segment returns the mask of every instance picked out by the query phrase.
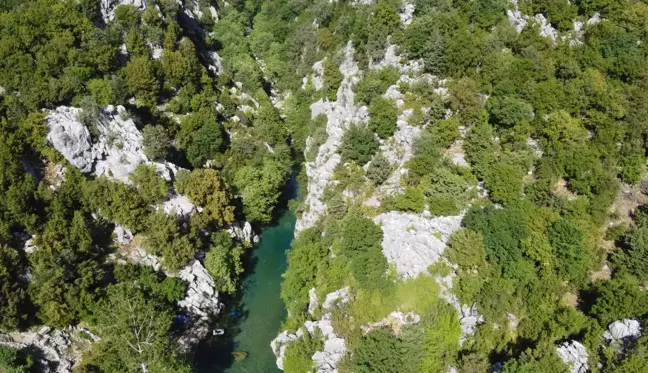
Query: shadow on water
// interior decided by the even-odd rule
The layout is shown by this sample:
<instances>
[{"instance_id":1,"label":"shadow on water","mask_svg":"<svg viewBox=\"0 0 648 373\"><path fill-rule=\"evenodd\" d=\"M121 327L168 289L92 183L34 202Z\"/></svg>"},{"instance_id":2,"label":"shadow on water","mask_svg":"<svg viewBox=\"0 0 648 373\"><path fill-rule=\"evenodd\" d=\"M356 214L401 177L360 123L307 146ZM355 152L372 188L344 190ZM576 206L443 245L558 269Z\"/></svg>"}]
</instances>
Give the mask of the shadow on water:
<instances>
[{"instance_id":1,"label":"shadow on water","mask_svg":"<svg viewBox=\"0 0 648 373\"><path fill-rule=\"evenodd\" d=\"M200 344L196 352L196 371L202 373L226 372L231 373L270 373L281 372L276 366L275 357L270 347L270 342L277 334L286 315L285 307L280 297L280 287L283 273L286 269L286 251L289 247L293 237L296 218L292 211L285 209L274 225L265 229L262 233L261 241L248 258L246 269L247 276L243 281L242 291L238 292L236 296L222 299L226 306L215 327L225 329L224 336L214 336ZM247 353L247 358L236 362L233 353ZM294 195L296 188L293 179L290 194Z\"/></svg>"}]
</instances>

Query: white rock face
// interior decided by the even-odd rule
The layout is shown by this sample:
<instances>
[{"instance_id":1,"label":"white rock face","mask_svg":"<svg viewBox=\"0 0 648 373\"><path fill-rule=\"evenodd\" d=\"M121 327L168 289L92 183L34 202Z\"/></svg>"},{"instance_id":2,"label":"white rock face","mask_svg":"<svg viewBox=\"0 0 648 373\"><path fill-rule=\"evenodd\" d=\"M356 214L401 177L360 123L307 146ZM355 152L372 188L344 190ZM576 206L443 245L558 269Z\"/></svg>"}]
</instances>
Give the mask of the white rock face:
<instances>
[{"instance_id":1,"label":"white rock face","mask_svg":"<svg viewBox=\"0 0 648 373\"><path fill-rule=\"evenodd\" d=\"M157 272L161 270L162 266L162 262L160 258L154 255L150 254L144 249L140 247L136 247L128 253L127 258L137 265L145 266L150 267Z\"/></svg>"},{"instance_id":2,"label":"white rock face","mask_svg":"<svg viewBox=\"0 0 648 373\"><path fill-rule=\"evenodd\" d=\"M540 34L541 36L549 38L555 42L558 38L558 32L548 21L547 23L546 17L542 14L536 14L534 17L535 21L539 24L540 28Z\"/></svg>"},{"instance_id":3,"label":"white rock face","mask_svg":"<svg viewBox=\"0 0 648 373\"><path fill-rule=\"evenodd\" d=\"M635 319L623 319L615 321L608 326L608 330L604 333L602 337L609 343L616 341L634 340L642 336L642 329L641 325L639 321Z\"/></svg>"},{"instance_id":4,"label":"white rock face","mask_svg":"<svg viewBox=\"0 0 648 373\"><path fill-rule=\"evenodd\" d=\"M305 202L306 209L296 224L296 233L313 226L326 211L326 206L323 201L323 192L331 178L334 170L341 159L337 151L344 133L351 123L363 123L367 121L368 115L366 106L359 107L355 106L355 95L351 87L360 80L356 75L359 71L357 65L353 59L354 50L350 41L345 50L345 59L339 68L344 78L337 92L337 100L333 102L320 100L311 105L312 118L322 115L327 115L327 125L326 129L328 137L325 143L321 145L314 161L305 163L307 175L309 179L307 196Z\"/></svg>"},{"instance_id":5,"label":"white rock face","mask_svg":"<svg viewBox=\"0 0 648 373\"><path fill-rule=\"evenodd\" d=\"M242 224L237 222L227 229L226 229L230 234L231 237L239 240L239 241L248 243L251 245L258 243L260 239L258 235L255 234L250 223L246 221Z\"/></svg>"},{"instance_id":6,"label":"white rock face","mask_svg":"<svg viewBox=\"0 0 648 373\"><path fill-rule=\"evenodd\" d=\"M323 60L315 63L312 67L313 72L310 76L311 81L315 90L318 91L322 89L324 84L323 77L324 71ZM308 81L308 77L304 77L303 80L302 89L305 89Z\"/></svg>"},{"instance_id":7,"label":"white rock face","mask_svg":"<svg viewBox=\"0 0 648 373\"><path fill-rule=\"evenodd\" d=\"M377 61L370 61L369 68L373 70L378 70L389 66L397 68L402 74L410 72L418 72L422 71L423 67L423 62L419 60L408 60L406 64L401 63L402 58L397 52L397 45L391 44L386 47L385 56L381 60Z\"/></svg>"},{"instance_id":8,"label":"white rock face","mask_svg":"<svg viewBox=\"0 0 648 373\"><path fill-rule=\"evenodd\" d=\"M432 218L423 214L418 215L393 211L379 215L372 220L382 227L383 233L382 251L390 264L394 264L398 273L405 277L413 277L426 272L428 267L438 261L443 253L452 234L459 229L463 215Z\"/></svg>"},{"instance_id":9,"label":"white rock face","mask_svg":"<svg viewBox=\"0 0 648 373\"><path fill-rule=\"evenodd\" d=\"M207 318L210 316L218 314L222 308L222 304L218 300L218 293L215 289L214 280L204 267L198 260L194 260L192 263L182 268L179 272L178 277L188 283L189 287L187 291L186 297L178 302L179 306L188 310L189 313L200 316L202 318Z\"/></svg>"},{"instance_id":10,"label":"white rock face","mask_svg":"<svg viewBox=\"0 0 648 373\"><path fill-rule=\"evenodd\" d=\"M100 8L103 19L107 23L115 18L114 12L116 7L120 5L133 5L142 11L146 10L146 0L100 0Z\"/></svg>"},{"instance_id":11,"label":"white rock face","mask_svg":"<svg viewBox=\"0 0 648 373\"><path fill-rule=\"evenodd\" d=\"M410 25L413 19L415 8L415 4L411 3L408 1L403 1L403 5L401 9L399 9L399 14L401 22L404 26Z\"/></svg>"},{"instance_id":12,"label":"white rock face","mask_svg":"<svg viewBox=\"0 0 648 373\"><path fill-rule=\"evenodd\" d=\"M140 163L154 164L160 176L169 181L178 168L168 163L160 163L150 162L143 151L142 136L132 120L121 116L127 111L122 106L114 107L110 105L105 109L100 111L98 119L95 124L98 135L97 143L92 143L89 131L77 118L81 110L77 108L61 106L49 112L45 118L49 131L47 137L52 146L58 151L73 165L85 173L93 172L97 176L103 176L129 183L128 177Z\"/></svg>"},{"instance_id":13,"label":"white rock face","mask_svg":"<svg viewBox=\"0 0 648 373\"><path fill-rule=\"evenodd\" d=\"M36 358L41 372L48 373L71 373L74 363L81 357L71 351L72 344L70 340L70 335L64 331L44 326L36 332L30 331L19 333L0 334L0 346L17 349L28 348L32 348L36 349L42 353L42 358Z\"/></svg>"},{"instance_id":14,"label":"white rock face","mask_svg":"<svg viewBox=\"0 0 648 373\"><path fill-rule=\"evenodd\" d=\"M283 369L283 359L288 345L302 337L307 330L312 336L319 328L324 342L323 351L317 351L313 354L312 359L315 363L316 368L314 373L337 373L337 365L347 352L346 344L344 339L335 334L331 319L331 311L334 307L348 302L350 296L348 287L347 287L328 294L322 304L322 310L323 314L321 320L313 321L306 321L303 328L298 329L295 333L291 333L284 331L275 338L271 343L271 347L277 359L276 363L279 369ZM310 299L309 310L317 308L318 301L313 288L312 294L309 292Z\"/></svg>"},{"instance_id":15,"label":"white rock face","mask_svg":"<svg viewBox=\"0 0 648 373\"><path fill-rule=\"evenodd\" d=\"M185 218L190 217L193 213L198 212L202 210L202 208L196 206L184 195L174 195L168 200L162 203L162 209L166 214L170 215L174 215Z\"/></svg>"},{"instance_id":16,"label":"white rock face","mask_svg":"<svg viewBox=\"0 0 648 373\"><path fill-rule=\"evenodd\" d=\"M557 352L560 357L570 368L570 373L585 373L589 371L588 360L588 353L585 347L579 341L569 341L571 342L566 342L557 347Z\"/></svg>"},{"instance_id":17,"label":"white rock face","mask_svg":"<svg viewBox=\"0 0 648 373\"><path fill-rule=\"evenodd\" d=\"M61 106L49 113L46 119L49 131L47 137L48 141L74 166L86 173L92 171L94 162L96 156L88 129L81 123L77 119L81 109Z\"/></svg>"},{"instance_id":18,"label":"white rock face","mask_svg":"<svg viewBox=\"0 0 648 373\"><path fill-rule=\"evenodd\" d=\"M127 245L131 243L133 239L133 234L130 230L119 225L115 225L113 232L115 236L115 242L116 242L121 245Z\"/></svg>"},{"instance_id":19,"label":"white rock face","mask_svg":"<svg viewBox=\"0 0 648 373\"><path fill-rule=\"evenodd\" d=\"M385 182L380 186L379 191L384 193L391 194L402 192L401 179L408 171L405 165L413 155L413 146L415 142L420 136L422 128L409 125L408 118L412 113L412 109L406 109L397 117L397 127L393 137L393 141L384 141L381 145L381 151L392 165L396 165L396 168Z\"/></svg>"},{"instance_id":20,"label":"white rock face","mask_svg":"<svg viewBox=\"0 0 648 373\"><path fill-rule=\"evenodd\" d=\"M512 10L508 9L507 12L508 19L510 24L516 29L517 33L521 33L528 23L528 17L524 15L518 10Z\"/></svg>"}]
</instances>

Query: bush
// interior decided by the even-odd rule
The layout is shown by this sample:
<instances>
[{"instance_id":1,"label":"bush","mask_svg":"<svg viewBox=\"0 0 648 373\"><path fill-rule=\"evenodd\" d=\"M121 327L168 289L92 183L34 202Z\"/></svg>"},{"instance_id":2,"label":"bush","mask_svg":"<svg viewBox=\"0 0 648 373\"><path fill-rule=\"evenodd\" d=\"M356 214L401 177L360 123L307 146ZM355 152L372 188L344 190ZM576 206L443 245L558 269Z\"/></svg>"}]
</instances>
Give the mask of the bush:
<instances>
[{"instance_id":1,"label":"bush","mask_svg":"<svg viewBox=\"0 0 648 373\"><path fill-rule=\"evenodd\" d=\"M368 110L370 115L370 118L368 124L369 128L375 132L381 139L392 137L397 127L398 110L393 100L384 98L379 96L372 100Z\"/></svg>"},{"instance_id":2,"label":"bush","mask_svg":"<svg viewBox=\"0 0 648 373\"><path fill-rule=\"evenodd\" d=\"M166 158L170 144L170 138L165 128L160 125L146 125L142 131L143 142L142 143L144 147L143 151L148 158L152 160L160 160Z\"/></svg>"},{"instance_id":3,"label":"bush","mask_svg":"<svg viewBox=\"0 0 648 373\"><path fill-rule=\"evenodd\" d=\"M342 143L340 147L340 153L343 161L356 161L358 164L363 165L370 161L379 148L379 142L372 131L365 126L352 124L345 133L342 139Z\"/></svg>"},{"instance_id":4,"label":"bush","mask_svg":"<svg viewBox=\"0 0 648 373\"><path fill-rule=\"evenodd\" d=\"M211 160L216 154L222 150L225 143L224 136L225 136L221 127L216 121L209 121L193 134L191 142L187 150L187 158L194 167L200 167L204 165L206 161Z\"/></svg>"},{"instance_id":5,"label":"bush","mask_svg":"<svg viewBox=\"0 0 648 373\"><path fill-rule=\"evenodd\" d=\"M164 179L157 175L157 168L153 165L140 164L129 177L135 187L142 198L147 204L151 205L159 203L165 200L168 195L168 187Z\"/></svg>"},{"instance_id":6,"label":"bush","mask_svg":"<svg viewBox=\"0 0 648 373\"><path fill-rule=\"evenodd\" d=\"M489 190L491 200L498 203L508 204L516 200L521 195L523 187L523 179L526 173L518 166L507 163L496 163L491 165L489 170L485 173L485 187Z\"/></svg>"},{"instance_id":7,"label":"bush","mask_svg":"<svg viewBox=\"0 0 648 373\"><path fill-rule=\"evenodd\" d=\"M425 208L425 196L423 192L420 188L412 187L407 187L404 193L397 196L395 200L395 205L398 210L419 213L423 212Z\"/></svg>"},{"instance_id":8,"label":"bush","mask_svg":"<svg viewBox=\"0 0 648 373\"><path fill-rule=\"evenodd\" d=\"M324 70L323 79L324 88L326 96L328 99L333 101L337 99L337 91L343 79L343 76L338 67L329 57L324 61L323 66Z\"/></svg>"},{"instance_id":9,"label":"bush","mask_svg":"<svg viewBox=\"0 0 648 373\"><path fill-rule=\"evenodd\" d=\"M375 70L368 72L366 76L359 82L356 91L356 102L368 105L375 97L380 96L385 93L388 87L396 83L400 77L400 72L395 67L387 67L380 70Z\"/></svg>"},{"instance_id":10,"label":"bush","mask_svg":"<svg viewBox=\"0 0 648 373\"><path fill-rule=\"evenodd\" d=\"M374 184L379 185L383 183L388 179L391 172L391 165L387 159L382 153L378 153L373 159L370 163L367 169L367 176Z\"/></svg>"}]
</instances>

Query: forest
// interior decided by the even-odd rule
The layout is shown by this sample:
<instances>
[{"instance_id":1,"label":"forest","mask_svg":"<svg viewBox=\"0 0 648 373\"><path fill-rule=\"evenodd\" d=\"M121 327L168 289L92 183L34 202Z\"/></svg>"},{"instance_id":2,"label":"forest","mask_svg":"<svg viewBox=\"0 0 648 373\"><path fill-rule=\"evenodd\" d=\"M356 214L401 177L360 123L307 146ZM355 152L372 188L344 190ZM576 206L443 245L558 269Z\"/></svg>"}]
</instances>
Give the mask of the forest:
<instances>
[{"instance_id":1,"label":"forest","mask_svg":"<svg viewBox=\"0 0 648 373\"><path fill-rule=\"evenodd\" d=\"M587 372L648 372L648 336L611 342L600 337L615 320L648 321L648 220L646 162L648 131L648 4L631 0L411 0L350 1L308 0L7 0L0 4L0 327L3 336L47 327L88 331L72 372L195 372L192 352L181 349L183 324L177 319L189 285L177 275L191 262L201 260L218 293L233 295L240 291L245 261L253 244L227 233L236 223L249 222L257 230L272 223L286 203L284 192L292 174L297 175L301 195L289 207L306 217L309 186L308 164L315 163L329 136L325 115L313 116L312 104L340 102L349 83L355 96L349 105L365 108L367 120L351 123L340 138L339 162L323 192L326 213L293 240L280 293L289 315L283 328L293 331L322 315L308 312L310 289L320 297L348 286L352 300L329 313L336 334L345 340L347 352L336 368L341 372L526 372L570 372L555 347L576 341L588 351ZM79 108L76 120L95 145L106 137L101 131L109 104L123 109L119 116L132 122L141 136L143 161L123 180L78 169L51 142L50 114L60 107ZM386 233L374 218L388 212L436 218L461 215L461 227L450 236L442 259L417 276L402 277L382 252ZM308 334L286 347L284 372L303 373L318 370L311 356L325 345L321 333ZM0 372L44 372L41 359L30 350L0 343ZM476 307L482 320L468 336L462 330L460 313L444 300L437 277L453 276L452 294L463 304ZM128 230L146 254L162 259L159 269L119 259L124 247L116 239L117 228ZM410 158L400 168L384 150L406 125L416 130ZM416 313L421 321L398 328L362 329L396 311ZM178 194L199 208L188 216L169 214L161 206ZM392 64L376 68L390 49L421 68L404 73ZM350 79L344 50L350 45L359 71ZM511 22L512 10L531 16L519 31ZM158 164L178 166L169 179L159 173ZM458 145L465 155L463 164L450 160ZM108 147L122 151L126 144L109 136ZM366 203L371 195L386 190L376 206ZM402 168L406 169L395 187L389 181ZM546 23L534 22L534 14L541 14ZM401 95L396 99L387 94L395 88ZM318 83L314 67L321 61ZM547 24L556 33L546 37Z\"/></svg>"}]
</instances>

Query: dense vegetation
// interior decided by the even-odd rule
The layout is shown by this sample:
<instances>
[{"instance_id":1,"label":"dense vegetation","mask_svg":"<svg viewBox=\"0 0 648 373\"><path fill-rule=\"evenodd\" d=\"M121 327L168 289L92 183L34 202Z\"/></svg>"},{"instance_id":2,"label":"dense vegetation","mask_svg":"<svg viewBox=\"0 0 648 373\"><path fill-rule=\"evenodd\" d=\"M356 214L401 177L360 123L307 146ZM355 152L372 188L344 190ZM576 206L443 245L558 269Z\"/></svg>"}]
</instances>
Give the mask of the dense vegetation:
<instances>
[{"instance_id":1,"label":"dense vegetation","mask_svg":"<svg viewBox=\"0 0 648 373\"><path fill-rule=\"evenodd\" d=\"M326 138L325 118L311 118L310 104L320 99L337 100L343 48L351 41L361 73L354 88L356 105L366 105L370 120L348 127L338 148L342 160L324 194L329 214L294 240L281 294L291 315L285 326L295 328L312 315L306 312L309 288L316 288L318 297L350 285L354 300L334 311L333 324L350 349L339 370L358 372L445 372L450 365L462 372L485 372L500 363L504 372L559 372L567 369L556 354L555 345L577 339L587 347L594 372L643 372L648 348L646 336L632 343L622 353L602 343L599 335L614 319L647 317L648 211L620 198L620 190L638 192L645 173L648 104L646 4L624 0L579 1L520 1L516 6L526 14L543 13L552 26L563 32L598 12L604 21L586 26L580 42L542 37L532 22L519 35L507 20L508 1L416 0L412 23L401 22L401 1L381 0L365 5L344 1L259 0L199 1L201 33L183 20L177 1L161 0L142 11L126 4L116 7L114 20L103 22L98 0L4 1L0 6L0 292L0 330L7 331L44 324L60 328L83 324L103 337L84 356L80 372L138 371L145 364L151 372L191 372L190 357L178 353L176 316L185 285L164 273L117 263L108 256L121 250L110 235L116 223L131 230L148 253L162 257L165 271L173 273L201 254L221 293L238 291L246 247L221 230L237 221L248 220L259 226L271 222L293 167L312 158ZM142 133L145 154L152 160L172 162L186 168L167 182L151 166L139 165L126 183L81 173L68 163L64 181L56 188L50 177L52 166L66 162L48 143L43 111L63 105L83 108L79 118L95 138L94 124L103 106L123 105ZM402 280L381 253L382 229L371 220L374 215L391 210L440 216L465 215L444 256L453 266L440 264L430 268L431 275L455 274L453 291L463 304L474 305L485 320L463 343L457 311L439 297L439 286L430 274ZM380 145L390 144L403 110L409 110L406 122L420 130L397 193L382 197L379 207L369 207L363 202L386 183L394 169ZM423 71L438 78L402 79L398 68L369 69L391 43L404 59L423 61ZM289 347L284 365L288 373L312 369L311 353L321 348L320 335L312 335ZM382 319L395 310L418 313L421 321L396 331L382 326L365 333L360 327ZM158 207L175 191L202 208L189 218L164 214ZM35 369L25 351L0 349L0 370L19 373ZM315 62L322 61L322 89L316 90L309 74ZM216 75L210 68L212 51L218 51L223 63ZM403 102L383 97L390 85L399 88ZM22 251L25 234L34 235L35 253ZM465 164L451 160L458 145L465 151ZM209 5L218 11L218 22L210 16ZM600 270L605 262L613 269L610 275ZM149 339L137 340L143 330Z\"/></svg>"}]
</instances>

